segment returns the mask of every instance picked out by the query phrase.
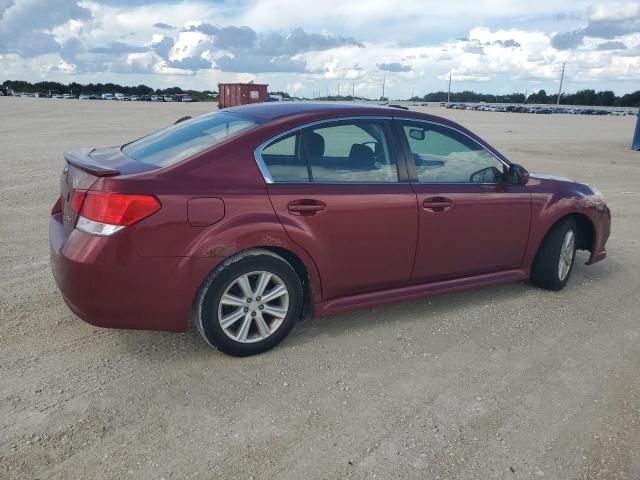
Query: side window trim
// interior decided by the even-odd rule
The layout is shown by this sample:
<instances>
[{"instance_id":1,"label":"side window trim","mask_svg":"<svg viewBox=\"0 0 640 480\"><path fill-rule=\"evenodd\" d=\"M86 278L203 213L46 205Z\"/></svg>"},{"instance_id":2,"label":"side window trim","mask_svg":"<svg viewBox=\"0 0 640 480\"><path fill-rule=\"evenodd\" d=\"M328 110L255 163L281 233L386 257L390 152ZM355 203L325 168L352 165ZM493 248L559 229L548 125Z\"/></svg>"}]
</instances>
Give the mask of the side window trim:
<instances>
[{"instance_id":1,"label":"side window trim","mask_svg":"<svg viewBox=\"0 0 640 480\"><path fill-rule=\"evenodd\" d=\"M405 117L394 117L392 123L395 125L394 132L399 139L403 153L403 157L409 174L409 181L413 183L418 183L426 185L430 183L419 182L415 162L405 132L404 134L403 124L423 124L434 125L439 128L448 129L463 135L482 149L488 153L506 168L510 168L510 164L503 159L490 149L485 146L476 139L465 132L449 125L434 121L409 118ZM435 185L484 185L479 183L451 182L440 182L431 184ZM494 185L492 184L483 184L486 185Z\"/></svg>"},{"instance_id":2,"label":"side window trim","mask_svg":"<svg viewBox=\"0 0 640 480\"><path fill-rule=\"evenodd\" d=\"M292 128L271 137L257 146L254 151L254 158L263 177L266 183L271 184L311 184L320 185L324 184L341 185L393 185L403 183L408 183L410 179L407 169L407 164L402 146L398 140L398 136L393 127L393 117L389 116L376 116L358 115L360 116L336 117L306 123ZM262 150L284 137L292 134L296 134L296 152L298 151L299 133L308 128L326 124L339 124L349 121L363 122L372 121L377 121L382 124L388 145L390 155L394 161L397 170L398 180L394 182L343 182L309 181L305 182L291 181L275 181L272 176L267 165L262 156ZM309 173L309 178L312 179L312 173ZM311 167L307 165L308 170Z\"/></svg>"},{"instance_id":3,"label":"side window trim","mask_svg":"<svg viewBox=\"0 0 640 480\"><path fill-rule=\"evenodd\" d=\"M300 156L304 162L308 176L307 183L313 183L313 173L310 160L310 156L307 151L303 144L302 139L302 133L304 129L300 129L295 132L295 153L296 157ZM281 183L280 181L275 183Z\"/></svg>"}]
</instances>

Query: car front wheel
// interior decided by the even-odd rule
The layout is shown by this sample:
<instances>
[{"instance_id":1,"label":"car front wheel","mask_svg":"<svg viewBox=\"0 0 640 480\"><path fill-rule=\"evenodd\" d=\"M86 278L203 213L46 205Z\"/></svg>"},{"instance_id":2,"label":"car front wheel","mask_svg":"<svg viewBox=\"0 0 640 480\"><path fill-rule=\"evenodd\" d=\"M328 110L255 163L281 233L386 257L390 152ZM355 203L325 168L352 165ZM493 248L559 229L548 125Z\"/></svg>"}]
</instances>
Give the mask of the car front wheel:
<instances>
[{"instance_id":1,"label":"car front wheel","mask_svg":"<svg viewBox=\"0 0 640 480\"><path fill-rule=\"evenodd\" d=\"M207 342L224 353L236 356L246 356L261 353L272 348L285 338L301 314L303 297L300 279L291 265L281 257L269 251L257 250L242 254L221 266L206 283L196 304L195 320L200 332Z\"/></svg>"},{"instance_id":2,"label":"car front wheel","mask_svg":"<svg viewBox=\"0 0 640 480\"><path fill-rule=\"evenodd\" d=\"M556 291L562 289L567 283L571 273L575 259L577 234L577 227L574 219L569 218L554 226L544 240L537 254L532 267L531 278L534 284L542 288Z\"/></svg>"}]
</instances>

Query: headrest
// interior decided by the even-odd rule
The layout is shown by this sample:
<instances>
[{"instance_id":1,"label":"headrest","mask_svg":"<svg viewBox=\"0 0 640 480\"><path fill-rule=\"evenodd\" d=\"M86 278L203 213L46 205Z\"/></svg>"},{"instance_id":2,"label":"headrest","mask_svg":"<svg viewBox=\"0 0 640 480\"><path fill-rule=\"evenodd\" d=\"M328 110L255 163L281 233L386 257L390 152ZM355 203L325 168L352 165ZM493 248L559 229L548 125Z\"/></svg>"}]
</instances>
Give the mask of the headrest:
<instances>
[{"instance_id":1,"label":"headrest","mask_svg":"<svg viewBox=\"0 0 640 480\"><path fill-rule=\"evenodd\" d=\"M350 151L349 158L349 162L351 167L362 170L367 170L375 168L375 158L374 153L371 148L366 145L360 144L353 144Z\"/></svg>"}]
</instances>

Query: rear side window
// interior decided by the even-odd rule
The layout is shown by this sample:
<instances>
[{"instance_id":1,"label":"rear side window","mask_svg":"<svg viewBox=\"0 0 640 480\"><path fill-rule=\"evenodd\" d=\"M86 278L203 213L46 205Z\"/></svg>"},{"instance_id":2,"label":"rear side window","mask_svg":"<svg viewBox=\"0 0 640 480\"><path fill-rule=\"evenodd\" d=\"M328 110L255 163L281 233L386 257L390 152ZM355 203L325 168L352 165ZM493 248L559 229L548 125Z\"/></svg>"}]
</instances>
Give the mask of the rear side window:
<instances>
[{"instance_id":1,"label":"rear side window","mask_svg":"<svg viewBox=\"0 0 640 480\"><path fill-rule=\"evenodd\" d=\"M262 150L262 157L269 170L273 180L279 182L309 182L309 174L306 163L300 154L298 156L298 134L292 134L276 141Z\"/></svg>"},{"instance_id":2,"label":"rear side window","mask_svg":"<svg viewBox=\"0 0 640 480\"><path fill-rule=\"evenodd\" d=\"M362 183L380 183L397 182L398 178L397 167L390 153L388 141L383 123L374 121L359 121L343 122L306 128L273 142L262 150L262 158L274 182Z\"/></svg>"},{"instance_id":3,"label":"rear side window","mask_svg":"<svg viewBox=\"0 0 640 480\"><path fill-rule=\"evenodd\" d=\"M257 125L257 120L230 112L216 112L185 121L154 133L128 144L122 148L123 153L133 159L144 163L163 167L173 164L209 148L222 141L241 132Z\"/></svg>"}]
</instances>

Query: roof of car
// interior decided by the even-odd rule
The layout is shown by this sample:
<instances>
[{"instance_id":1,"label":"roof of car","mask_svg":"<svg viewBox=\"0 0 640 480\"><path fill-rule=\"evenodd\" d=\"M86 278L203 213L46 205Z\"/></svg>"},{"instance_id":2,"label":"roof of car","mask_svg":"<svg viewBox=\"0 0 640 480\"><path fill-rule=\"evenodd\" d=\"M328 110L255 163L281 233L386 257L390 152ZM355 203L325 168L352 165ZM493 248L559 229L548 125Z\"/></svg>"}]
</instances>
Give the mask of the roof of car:
<instances>
[{"instance_id":1,"label":"roof of car","mask_svg":"<svg viewBox=\"0 0 640 480\"><path fill-rule=\"evenodd\" d=\"M382 115L388 116L395 115L406 110L386 106L357 103L335 102L264 102L228 108L226 111L269 120L284 117L314 112L323 113L349 114Z\"/></svg>"},{"instance_id":2,"label":"roof of car","mask_svg":"<svg viewBox=\"0 0 640 480\"><path fill-rule=\"evenodd\" d=\"M482 139L454 121L438 116L417 111L372 104L341 102L283 102L272 102L258 103L228 108L223 110L265 120L269 123L273 120L294 120L298 118L308 120L332 118L334 116L338 117L359 116L363 115L387 117L400 117L427 120L450 126L472 137L482 145L488 148L506 162L510 162L502 154Z\"/></svg>"}]
</instances>

